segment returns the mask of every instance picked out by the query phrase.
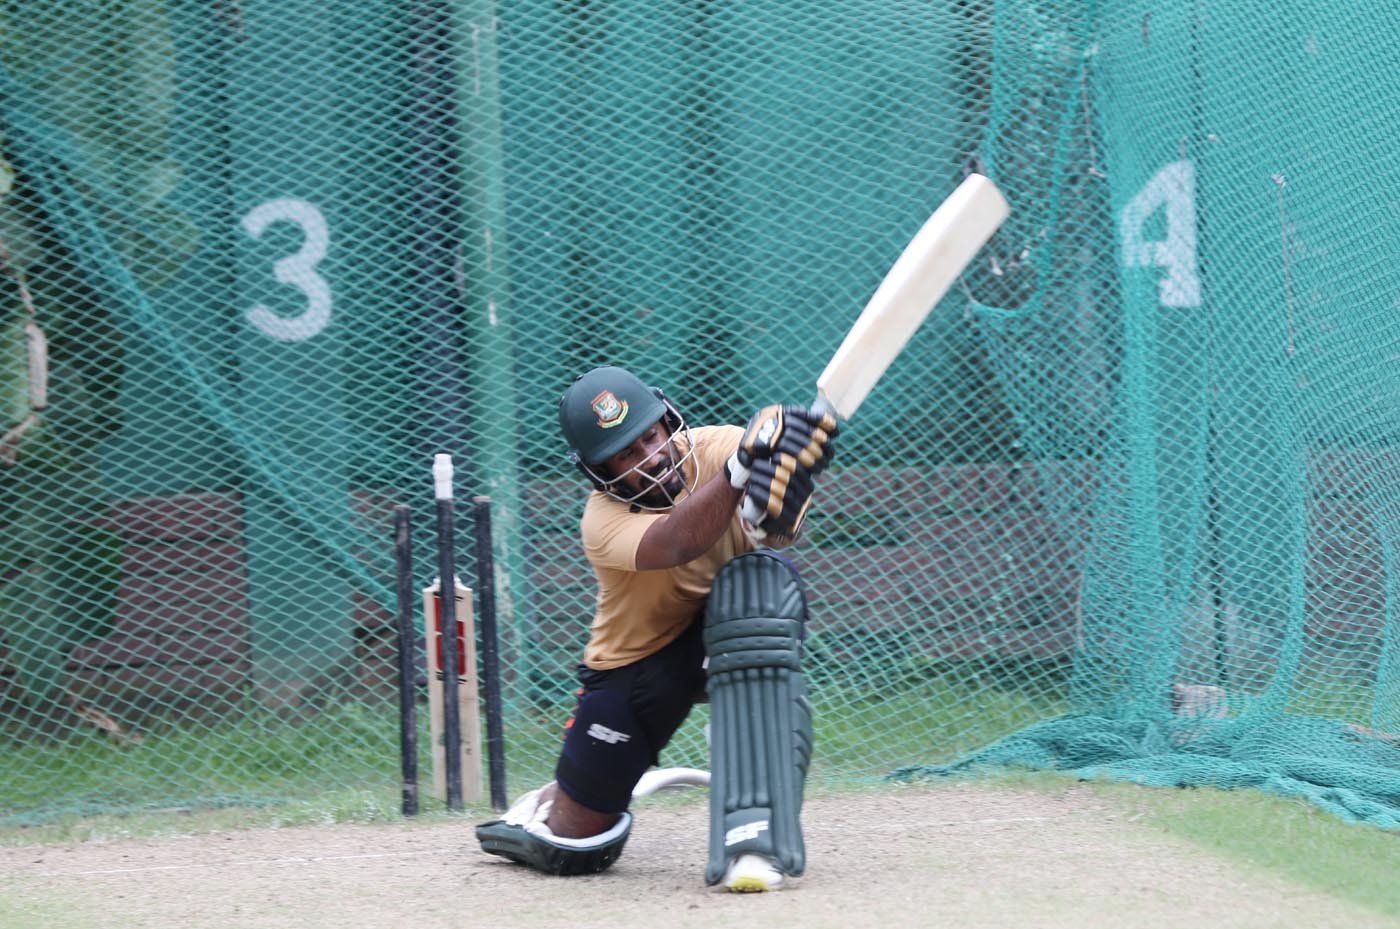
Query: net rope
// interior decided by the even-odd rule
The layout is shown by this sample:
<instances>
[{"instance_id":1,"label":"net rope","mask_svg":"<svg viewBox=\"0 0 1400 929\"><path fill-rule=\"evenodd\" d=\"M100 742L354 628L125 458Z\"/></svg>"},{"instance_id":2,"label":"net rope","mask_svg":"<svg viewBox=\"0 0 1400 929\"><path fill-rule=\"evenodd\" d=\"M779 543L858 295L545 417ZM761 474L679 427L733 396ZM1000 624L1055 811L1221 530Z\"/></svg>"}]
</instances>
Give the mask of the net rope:
<instances>
[{"instance_id":1,"label":"net rope","mask_svg":"<svg viewBox=\"0 0 1400 929\"><path fill-rule=\"evenodd\" d=\"M576 532L586 488L567 464L554 422L556 399L574 376L599 363L623 364L665 390L691 423L742 422L760 404L809 400L816 375L905 243L969 170L986 172L1006 194L1013 212L848 425L796 550L813 608L807 662L816 723L816 779L934 778L1026 766L1161 785L1247 786L1306 798L1341 816L1394 828L1400 794L1400 650L1395 629L1400 491L1395 353L1399 190L1381 123L1400 107L1395 11L1329 4L953 1L705 4L290 0L116 0L103 4L34 0L0 10L0 745L8 761L0 824L78 813L397 795L392 507L414 507L415 590L434 579L430 461L453 454L460 500L490 496L508 769L513 793L550 776L595 595ZM665 764L705 767L702 707L666 751ZM475 587L471 508L459 505L459 576Z\"/></svg>"}]
</instances>

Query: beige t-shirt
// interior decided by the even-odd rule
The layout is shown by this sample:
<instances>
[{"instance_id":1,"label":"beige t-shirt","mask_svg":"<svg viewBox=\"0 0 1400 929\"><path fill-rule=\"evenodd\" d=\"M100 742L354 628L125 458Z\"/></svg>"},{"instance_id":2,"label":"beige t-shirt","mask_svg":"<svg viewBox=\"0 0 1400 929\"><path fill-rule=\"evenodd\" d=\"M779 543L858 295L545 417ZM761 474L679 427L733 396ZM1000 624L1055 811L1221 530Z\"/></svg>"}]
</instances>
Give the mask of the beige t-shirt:
<instances>
[{"instance_id":1,"label":"beige t-shirt","mask_svg":"<svg viewBox=\"0 0 1400 929\"><path fill-rule=\"evenodd\" d=\"M605 670L629 664L656 652L680 636L702 610L714 576L731 558L755 548L741 527L737 511L724 533L709 550L691 562L663 570L636 571L638 545L649 526L666 514L648 511L632 512L630 506L595 489L587 501L581 523L581 540L598 582L597 606L589 640L584 653L584 663L592 669ZM744 431L736 425L692 427L698 477L697 488L722 471L724 463L737 447Z\"/></svg>"}]
</instances>

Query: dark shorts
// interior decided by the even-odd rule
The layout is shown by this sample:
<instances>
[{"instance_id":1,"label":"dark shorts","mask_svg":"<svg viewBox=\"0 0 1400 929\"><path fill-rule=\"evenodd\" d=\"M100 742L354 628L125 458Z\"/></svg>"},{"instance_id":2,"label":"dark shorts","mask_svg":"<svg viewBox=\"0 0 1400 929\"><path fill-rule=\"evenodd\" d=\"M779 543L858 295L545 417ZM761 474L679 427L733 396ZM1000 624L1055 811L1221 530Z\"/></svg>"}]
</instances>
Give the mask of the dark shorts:
<instances>
[{"instance_id":1,"label":"dark shorts","mask_svg":"<svg viewBox=\"0 0 1400 929\"><path fill-rule=\"evenodd\" d=\"M624 812L630 804L632 789L647 768L658 763L661 752L697 702L704 699L705 677L704 669L703 618L697 617L679 638L656 653L624 667L603 671L580 666L578 703L567 730L554 778L569 797L589 808L604 812Z\"/></svg>"}]
</instances>

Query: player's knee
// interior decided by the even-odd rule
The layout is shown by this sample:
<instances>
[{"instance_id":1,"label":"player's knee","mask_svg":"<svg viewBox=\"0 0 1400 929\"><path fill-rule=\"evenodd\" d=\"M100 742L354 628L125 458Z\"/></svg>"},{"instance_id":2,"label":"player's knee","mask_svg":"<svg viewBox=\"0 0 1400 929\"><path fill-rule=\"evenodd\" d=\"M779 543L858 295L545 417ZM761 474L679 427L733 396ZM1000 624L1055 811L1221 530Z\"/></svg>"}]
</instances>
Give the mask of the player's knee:
<instances>
[{"instance_id":1,"label":"player's knee","mask_svg":"<svg viewBox=\"0 0 1400 929\"><path fill-rule=\"evenodd\" d=\"M620 815L610 828L597 834L581 838L569 838L555 834L546 823L547 806L520 811L514 808L503 818L476 826L476 835L484 851L502 856L547 874L562 876L571 876L599 873L611 866L621 854L630 832L632 818L627 812Z\"/></svg>"},{"instance_id":2,"label":"player's knee","mask_svg":"<svg viewBox=\"0 0 1400 929\"><path fill-rule=\"evenodd\" d=\"M583 695L556 765L555 777L563 791L582 806L607 814L621 813L629 807L632 786L649 765L654 751L646 732L630 707L630 689L624 686L613 687L610 680L607 685L587 691Z\"/></svg>"},{"instance_id":3,"label":"player's knee","mask_svg":"<svg viewBox=\"0 0 1400 929\"><path fill-rule=\"evenodd\" d=\"M706 610L705 646L711 675L749 667L798 667L807 614L805 597L797 570L789 558L767 550L744 554L733 559L716 576Z\"/></svg>"},{"instance_id":4,"label":"player's knee","mask_svg":"<svg viewBox=\"0 0 1400 929\"><path fill-rule=\"evenodd\" d=\"M576 839L588 838L606 833L614 827L623 814L592 809L574 798L566 787L560 785L554 796L547 820L547 824L554 837Z\"/></svg>"}]
</instances>

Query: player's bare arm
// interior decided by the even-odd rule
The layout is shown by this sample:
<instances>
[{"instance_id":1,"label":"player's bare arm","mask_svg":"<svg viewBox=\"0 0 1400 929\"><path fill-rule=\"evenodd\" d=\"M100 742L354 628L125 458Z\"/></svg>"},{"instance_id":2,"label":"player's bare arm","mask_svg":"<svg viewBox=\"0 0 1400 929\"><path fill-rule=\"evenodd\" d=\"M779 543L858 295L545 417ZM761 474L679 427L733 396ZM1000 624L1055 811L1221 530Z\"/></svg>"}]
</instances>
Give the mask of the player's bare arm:
<instances>
[{"instance_id":1,"label":"player's bare arm","mask_svg":"<svg viewBox=\"0 0 1400 929\"><path fill-rule=\"evenodd\" d=\"M712 547L730 524L742 495L742 488L733 488L724 475L716 475L656 518L641 539L636 556L636 567L638 571L658 570L676 566L695 559ZM641 491L648 482L678 489L686 483L683 464L676 452L672 434L662 422L652 425L628 446L607 460L604 467L631 490Z\"/></svg>"},{"instance_id":2,"label":"player's bare arm","mask_svg":"<svg viewBox=\"0 0 1400 929\"><path fill-rule=\"evenodd\" d=\"M743 495L742 488L733 488L723 476L717 476L699 487L696 492L683 500L669 513L658 518L643 536L638 548L636 566L639 571L669 568L695 559L711 548L733 519L736 508Z\"/></svg>"}]
</instances>

